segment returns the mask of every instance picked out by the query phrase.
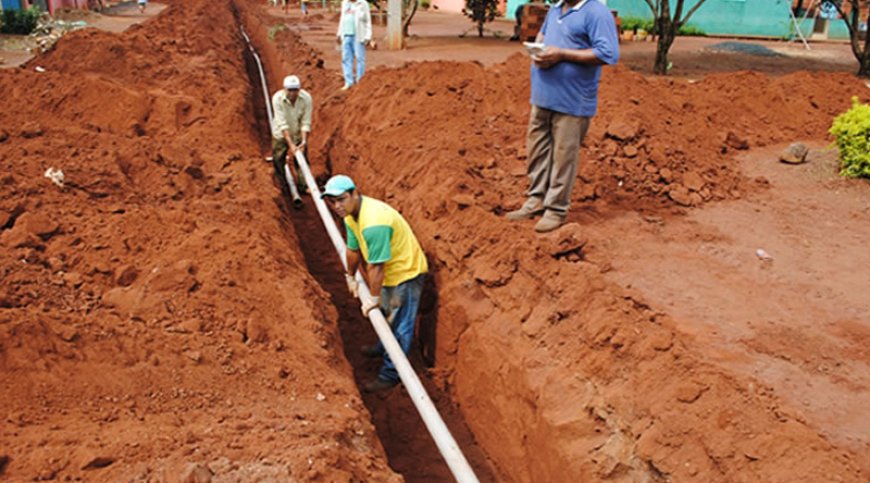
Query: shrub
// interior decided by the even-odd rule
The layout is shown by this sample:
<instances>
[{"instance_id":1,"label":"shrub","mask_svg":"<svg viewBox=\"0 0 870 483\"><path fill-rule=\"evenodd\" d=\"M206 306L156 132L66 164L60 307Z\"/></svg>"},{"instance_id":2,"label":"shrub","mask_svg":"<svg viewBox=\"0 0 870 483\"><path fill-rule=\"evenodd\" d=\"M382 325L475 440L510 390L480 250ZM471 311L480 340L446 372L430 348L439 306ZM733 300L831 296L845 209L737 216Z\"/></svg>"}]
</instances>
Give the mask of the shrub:
<instances>
[{"instance_id":1,"label":"shrub","mask_svg":"<svg viewBox=\"0 0 870 483\"><path fill-rule=\"evenodd\" d=\"M649 33L654 32L655 23L653 19L648 19L637 17L626 17L621 19L621 26L624 31L630 31L643 30Z\"/></svg>"},{"instance_id":2,"label":"shrub","mask_svg":"<svg viewBox=\"0 0 870 483\"><path fill-rule=\"evenodd\" d=\"M465 0L465 7L462 12L470 18L473 22L477 24L477 29L480 37L483 37L484 23L493 21L499 15L498 8L499 0Z\"/></svg>"},{"instance_id":3,"label":"shrub","mask_svg":"<svg viewBox=\"0 0 870 483\"><path fill-rule=\"evenodd\" d=\"M424 9L427 10L430 8L431 4L430 0L420 0L419 6Z\"/></svg>"},{"instance_id":4,"label":"shrub","mask_svg":"<svg viewBox=\"0 0 870 483\"><path fill-rule=\"evenodd\" d=\"M30 34L36 28L38 20L41 15L41 11L36 7L30 7L23 10L3 10L0 31L0 33L25 35Z\"/></svg>"},{"instance_id":5,"label":"shrub","mask_svg":"<svg viewBox=\"0 0 870 483\"><path fill-rule=\"evenodd\" d=\"M852 97L853 106L848 110L834 119L830 132L836 139L835 143L839 149L841 172L842 176L853 178L861 177L870 178L870 105L860 103L857 97Z\"/></svg>"},{"instance_id":6,"label":"shrub","mask_svg":"<svg viewBox=\"0 0 870 483\"><path fill-rule=\"evenodd\" d=\"M706 36L706 32L697 27L693 25L687 25L680 26L679 32L678 30L678 35L685 36Z\"/></svg>"},{"instance_id":7,"label":"shrub","mask_svg":"<svg viewBox=\"0 0 870 483\"><path fill-rule=\"evenodd\" d=\"M635 31L642 30L652 34L656 33L655 20L638 17L626 17L621 19L621 26L624 31ZM706 36L706 32L693 25L682 25L678 31L678 35L687 36Z\"/></svg>"}]
</instances>

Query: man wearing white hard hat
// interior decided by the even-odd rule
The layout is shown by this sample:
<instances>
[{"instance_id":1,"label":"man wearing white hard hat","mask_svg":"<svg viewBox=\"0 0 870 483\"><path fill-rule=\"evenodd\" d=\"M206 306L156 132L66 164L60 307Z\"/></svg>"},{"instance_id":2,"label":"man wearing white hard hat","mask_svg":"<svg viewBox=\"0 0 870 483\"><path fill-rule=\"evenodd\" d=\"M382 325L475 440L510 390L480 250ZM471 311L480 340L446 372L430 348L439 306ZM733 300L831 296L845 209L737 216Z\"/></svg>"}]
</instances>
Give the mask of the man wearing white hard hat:
<instances>
[{"instance_id":1,"label":"man wearing white hard hat","mask_svg":"<svg viewBox=\"0 0 870 483\"><path fill-rule=\"evenodd\" d=\"M305 183L295 163L295 156L297 151L301 149L307 160L307 153L308 137L311 130L312 110L312 96L306 91L301 89L301 83L298 77L293 74L284 78L283 89L275 93L272 98L274 116L272 126L272 158L278 179L283 179L285 160L288 154L294 157L294 162L290 166L300 190L304 193Z\"/></svg>"}]
</instances>

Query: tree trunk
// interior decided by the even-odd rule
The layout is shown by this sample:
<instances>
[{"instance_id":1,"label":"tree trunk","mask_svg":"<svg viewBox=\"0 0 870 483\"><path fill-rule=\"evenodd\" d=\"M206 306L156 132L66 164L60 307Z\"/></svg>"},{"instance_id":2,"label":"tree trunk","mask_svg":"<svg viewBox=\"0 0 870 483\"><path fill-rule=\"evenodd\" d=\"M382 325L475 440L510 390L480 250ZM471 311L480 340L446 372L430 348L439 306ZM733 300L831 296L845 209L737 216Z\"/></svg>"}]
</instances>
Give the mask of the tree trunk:
<instances>
[{"instance_id":1,"label":"tree trunk","mask_svg":"<svg viewBox=\"0 0 870 483\"><path fill-rule=\"evenodd\" d=\"M675 38L675 34L673 25L669 23L665 28L659 27L659 37L657 43L655 62L653 72L658 75L667 75L668 71L668 52Z\"/></svg>"},{"instance_id":2,"label":"tree trunk","mask_svg":"<svg viewBox=\"0 0 870 483\"><path fill-rule=\"evenodd\" d=\"M860 66L856 76L860 77L865 78L870 78L870 54L865 51L863 58L860 62Z\"/></svg>"},{"instance_id":3,"label":"tree trunk","mask_svg":"<svg viewBox=\"0 0 870 483\"><path fill-rule=\"evenodd\" d=\"M870 28L864 35L866 34L864 46L861 57L859 59L859 70L857 74L858 77L866 78L870 78Z\"/></svg>"},{"instance_id":4,"label":"tree trunk","mask_svg":"<svg viewBox=\"0 0 870 483\"><path fill-rule=\"evenodd\" d=\"M419 2L418 0L411 0L412 4L411 10L403 22L403 38L409 37L409 27L412 20L417 10Z\"/></svg>"},{"instance_id":5,"label":"tree trunk","mask_svg":"<svg viewBox=\"0 0 870 483\"><path fill-rule=\"evenodd\" d=\"M483 37L484 29L484 21L479 21L478 24L478 29L479 37Z\"/></svg>"}]
</instances>

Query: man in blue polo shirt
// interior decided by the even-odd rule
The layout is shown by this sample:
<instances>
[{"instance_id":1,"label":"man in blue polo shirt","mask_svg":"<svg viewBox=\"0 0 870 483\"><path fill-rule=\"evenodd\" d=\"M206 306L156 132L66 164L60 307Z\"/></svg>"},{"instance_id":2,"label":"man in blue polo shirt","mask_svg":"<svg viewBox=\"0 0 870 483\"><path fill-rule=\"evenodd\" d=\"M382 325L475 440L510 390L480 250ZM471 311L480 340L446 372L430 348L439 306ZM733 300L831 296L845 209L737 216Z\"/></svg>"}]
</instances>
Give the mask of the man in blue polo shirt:
<instances>
[{"instance_id":1,"label":"man in blue polo shirt","mask_svg":"<svg viewBox=\"0 0 870 483\"><path fill-rule=\"evenodd\" d=\"M536 41L545 45L543 52L534 55L531 70L531 109L527 140L529 187L527 199L520 209L507 213L508 220L524 220L543 215L535 226L535 230L542 233L554 230L564 224L570 204L572 190L576 176L579 148L597 108L598 89L602 64L616 64L619 56L618 37L613 16L606 6L596 0L564 0L550 8Z\"/></svg>"}]
</instances>

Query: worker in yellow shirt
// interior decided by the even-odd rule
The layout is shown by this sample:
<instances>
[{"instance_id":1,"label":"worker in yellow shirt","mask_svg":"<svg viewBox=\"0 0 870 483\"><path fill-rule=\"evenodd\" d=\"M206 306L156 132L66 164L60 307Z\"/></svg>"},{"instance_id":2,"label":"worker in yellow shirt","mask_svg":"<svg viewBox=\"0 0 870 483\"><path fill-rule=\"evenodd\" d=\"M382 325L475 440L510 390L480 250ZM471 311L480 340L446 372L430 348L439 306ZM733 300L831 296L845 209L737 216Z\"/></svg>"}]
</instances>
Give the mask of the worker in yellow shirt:
<instances>
[{"instance_id":1,"label":"worker in yellow shirt","mask_svg":"<svg viewBox=\"0 0 870 483\"><path fill-rule=\"evenodd\" d=\"M362 311L365 316L376 307L380 308L391 325L392 331L406 355L411 347L424 280L428 267L425 255L407 222L398 211L381 201L361 195L352 179L343 175L337 175L328 180L322 196L337 214L344 219L347 236L347 281L349 290L356 296L357 287L354 275L363 261L365 266L362 272L373 296L373 302L363 302ZM364 348L363 353L370 357L384 356L384 362L376 379L365 386L367 393L391 388L399 383L398 374L393 363L385 352L381 343Z\"/></svg>"}]
</instances>

